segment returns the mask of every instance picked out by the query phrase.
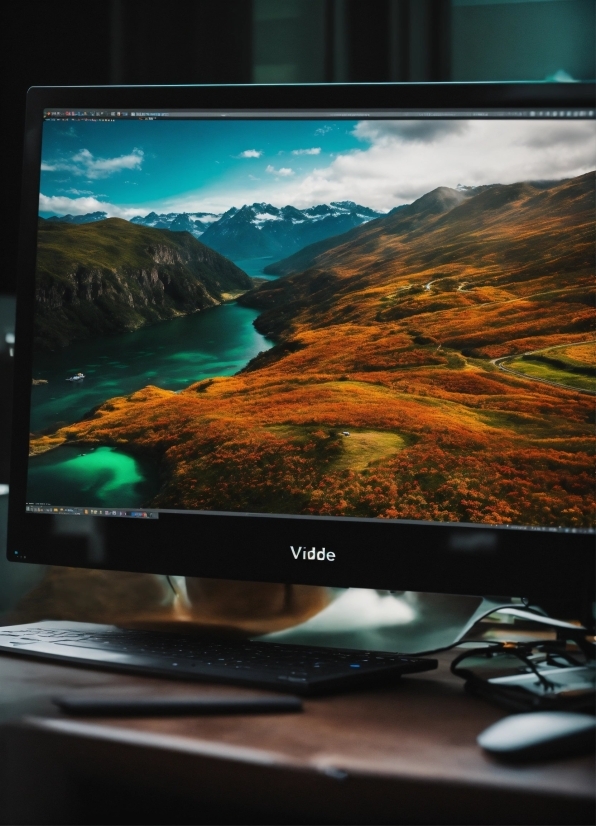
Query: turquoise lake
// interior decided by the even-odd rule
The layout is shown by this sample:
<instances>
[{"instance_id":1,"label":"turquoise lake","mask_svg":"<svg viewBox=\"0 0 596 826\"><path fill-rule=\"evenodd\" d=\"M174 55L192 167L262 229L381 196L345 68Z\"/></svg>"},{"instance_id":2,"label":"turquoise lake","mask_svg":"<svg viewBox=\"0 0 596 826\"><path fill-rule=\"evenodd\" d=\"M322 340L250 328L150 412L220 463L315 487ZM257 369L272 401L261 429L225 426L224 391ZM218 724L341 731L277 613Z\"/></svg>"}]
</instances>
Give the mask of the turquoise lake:
<instances>
[{"instance_id":1,"label":"turquoise lake","mask_svg":"<svg viewBox=\"0 0 596 826\"><path fill-rule=\"evenodd\" d=\"M92 507L139 508L156 492L159 481L156 467L109 447L101 447L87 452L80 446L63 446L36 457L30 462L28 476L29 500L34 502L74 507Z\"/></svg>"},{"instance_id":2,"label":"turquoise lake","mask_svg":"<svg viewBox=\"0 0 596 826\"><path fill-rule=\"evenodd\" d=\"M33 377L49 383L32 386L31 431L38 432L80 420L89 410L110 398L129 394L150 384L166 389L178 391L198 380L215 376L233 375L261 351L269 349L273 344L254 329L253 322L259 312L232 302L202 312L143 328L134 332L77 343L61 351L35 354ZM81 371L86 376L82 382L68 382L68 378Z\"/></svg>"},{"instance_id":3,"label":"turquoise lake","mask_svg":"<svg viewBox=\"0 0 596 826\"><path fill-rule=\"evenodd\" d=\"M255 330L253 323L259 311L229 303L195 314L164 322L129 333L77 343L61 351L35 354L33 376L48 383L32 386L31 432L54 431L57 427L78 421L94 407L116 396L127 395L150 384L178 392L197 380L235 374L260 352L272 347L272 343ZM77 507L140 507L154 495L159 483L156 469L132 456L109 446L92 450L68 445L29 459L28 502ZM81 382L68 382L68 377L80 372L86 376Z\"/></svg>"}]
</instances>

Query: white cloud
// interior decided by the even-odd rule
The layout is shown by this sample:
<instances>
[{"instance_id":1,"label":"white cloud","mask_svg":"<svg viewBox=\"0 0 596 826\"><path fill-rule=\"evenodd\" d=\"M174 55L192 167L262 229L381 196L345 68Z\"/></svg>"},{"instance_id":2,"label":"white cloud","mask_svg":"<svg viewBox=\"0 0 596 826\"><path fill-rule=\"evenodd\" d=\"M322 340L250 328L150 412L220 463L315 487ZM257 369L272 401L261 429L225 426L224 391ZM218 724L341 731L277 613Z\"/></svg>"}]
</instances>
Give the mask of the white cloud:
<instances>
[{"instance_id":1,"label":"white cloud","mask_svg":"<svg viewBox=\"0 0 596 826\"><path fill-rule=\"evenodd\" d=\"M319 155L321 151L321 147L314 147L307 149L300 149L292 150L292 155Z\"/></svg>"},{"instance_id":2,"label":"white cloud","mask_svg":"<svg viewBox=\"0 0 596 826\"><path fill-rule=\"evenodd\" d=\"M370 122L358 127L363 147L339 154L329 163L304 174L283 174L272 165L267 166L268 174L256 191L253 183L222 189L220 185L170 198L162 211L192 211L201 210L219 212L257 200L267 202L279 207L289 204L302 208L333 201L350 200L383 211L413 200L439 186L457 187L458 183L469 186L530 180L555 180L582 174L596 167L596 143L592 122L576 121L564 124L554 121L510 121L472 120L443 128L444 121L433 121L434 134L431 141L412 128L406 138L402 127L393 132L386 122Z\"/></svg>"},{"instance_id":3,"label":"white cloud","mask_svg":"<svg viewBox=\"0 0 596 826\"><path fill-rule=\"evenodd\" d=\"M199 213L199 217L195 220L199 220L203 223L211 223L217 220L221 217L221 213L213 214Z\"/></svg>"},{"instance_id":4,"label":"white cloud","mask_svg":"<svg viewBox=\"0 0 596 826\"><path fill-rule=\"evenodd\" d=\"M332 127L328 125L315 129L315 135L324 135L331 131L332 131Z\"/></svg>"},{"instance_id":5,"label":"white cloud","mask_svg":"<svg viewBox=\"0 0 596 826\"><path fill-rule=\"evenodd\" d=\"M80 196L89 196L94 195L93 190L83 190L75 188L70 188L66 190L61 190L69 195ZM95 197L101 197L100 195Z\"/></svg>"},{"instance_id":6,"label":"white cloud","mask_svg":"<svg viewBox=\"0 0 596 826\"><path fill-rule=\"evenodd\" d=\"M505 121L472 120L462 123L432 122L433 129L428 131L393 127L387 122L364 122L356 127L356 132L369 146L339 154L328 166L318 168L286 185L271 198L264 191L259 197L277 205L289 203L299 208L332 201L350 200L383 211L415 199L439 186L456 187L458 183L471 186L529 180L556 180L582 174L596 168L596 143L592 121L578 121L564 125L555 121Z\"/></svg>"},{"instance_id":7,"label":"white cloud","mask_svg":"<svg viewBox=\"0 0 596 826\"><path fill-rule=\"evenodd\" d=\"M83 149L74 154L69 158L56 161L42 162L41 167L42 171L50 172L65 171L78 176L83 176L89 179L105 178L124 169L131 170L140 169L145 155L141 149L135 148L128 154L110 158L96 158L88 149Z\"/></svg>"},{"instance_id":8,"label":"white cloud","mask_svg":"<svg viewBox=\"0 0 596 826\"><path fill-rule=\"evenodd\" d=\"M267 173L283 177L287 177L292 176L296 173L290 168L282 167L276 170L272 165L268 165L265 170Z\"/></svg>"},{"instance_id":9,"label":"white cloud","mask_svg":"<svg viewBox=\"0 0 596 826\"><path fill-rule=\"evenodd\" d=\"M238 158L259 158L263 155L262 151L254 149L249 149L242 152L238 155Z\"/></svg>"},{"instance_id":10,"label":"white cloud","mask_svg":"<svg viewBox=\"0 0 596 826\"><path fill-rule=\"evenodd\" d=\"M40 192L39 203L39 212L60 215L68 214L75 215L82 215L94 212L105 212L110 217L117 217L129 219L137 215L146 215L151 209L121 207L100 200L92 196L87 196L71 198L66 196L46 196Z\"/></svg>"},{"instance_id":11,"label":"white cloud","mask_svg":"<svg viewBox=\"0 0 596 826\"><path fill-rule=\"evenodd\" d=\"M130 154L111 158L94 158L91 152L85 149L73 156L73 162L80 164L85 170L87 177L92 178L101 178L106 177L115 172L125 169L137 169L141 167L144 154L142 150L135 148Z\"/></svg>"},{"instance_id":12,"label":"white cloud","mask_svg":"<svg viewBox=\"0 0 596 826\"><path fill-rule=\"evenodd\" d=\"M563 151L566 145L570 147L588 142L591 136L593 145L596 145L596 133L593 126L593 121L549 121L547 130L534 130L522 137L521 144L527 147L541 149L562 145Z\"/></svg>"}]
</instances>

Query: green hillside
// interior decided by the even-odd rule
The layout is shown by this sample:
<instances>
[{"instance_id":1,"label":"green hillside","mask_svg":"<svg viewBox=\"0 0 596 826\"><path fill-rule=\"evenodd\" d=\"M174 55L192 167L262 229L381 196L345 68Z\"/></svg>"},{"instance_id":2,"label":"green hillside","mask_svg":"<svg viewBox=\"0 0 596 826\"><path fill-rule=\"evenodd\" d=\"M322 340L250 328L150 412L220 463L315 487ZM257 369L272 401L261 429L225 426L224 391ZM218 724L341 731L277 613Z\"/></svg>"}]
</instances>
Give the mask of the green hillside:
<instances>
[{"instance_id":1,"label":"green hillside","mask_svg":"<svg viewBox=\"0 0 596 826\"><path fill-rule=\"evenodd\" d=\"M53 349L64 346L75 340L135 329L146 324L201 310L221 303L228 294L237 294L252 288L251 279L228 259L198 241L188 233L157 229L136 225L117 218L81 225L39 221L36 284L35 340L38 347Z\"/></svg>"}]
</instances>

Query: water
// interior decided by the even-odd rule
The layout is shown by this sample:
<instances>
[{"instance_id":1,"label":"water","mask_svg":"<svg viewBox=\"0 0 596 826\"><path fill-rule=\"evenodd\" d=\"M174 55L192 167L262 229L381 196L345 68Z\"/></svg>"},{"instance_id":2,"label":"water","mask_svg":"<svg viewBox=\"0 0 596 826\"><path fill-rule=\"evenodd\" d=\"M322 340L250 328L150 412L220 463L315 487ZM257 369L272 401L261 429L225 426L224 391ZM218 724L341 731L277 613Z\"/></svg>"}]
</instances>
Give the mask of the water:
<instances>
[{"instance_id":1,"label":"water","mask_svg":"<svg viewBox=\"0 0 596 826\"><path fill-rule=\"evenodd\" d=\"M87 453L79 446L63 446L30 460L28 474L28 498L30 502L76 507L108 507L131 508L141 507L148 498L156 492L158 484L157 470L148 463L109 447L100 447Z\"/></svg>"},{"instance_id":2,"label":"water","mask_svg":"<svg viewBox=\"0 0 596 826\"><path fill-rule=\"evenodd\" d=\"M31 427L32 432L51 431L79 420L92 408L115 396L127 395L150 384L176 391L204 378L235 374L260 352L273 345L252 326L258 312L231 302L206 311L141 329L134 332L77 343L61 351L35 354L33 376L48 383L32 386ZM159 486L158 470L150 463L111 447L100 447L94 450L80 446L65 445L30 459L28 477L28 502L75 507L140 508L155 495ZM70 382L65 379L79 372L86 374L81 382Z\"/></svg>"},{"instance_id":3,"label":"water","mask_svg":"<svg viewBox=\"0 0 596 826\"><path fill-rule=\"evenodd\" d=\"M268 275L263 272L263 268L274 262L274 260L279 260L271 256L236 260L233 262L251 277L256 277L272 281L277 279L280 276L274 275Z\"/></svg>"},{"instance_id":4,"label":"water","mask_svg":"<svg viewBox=\"0 0 596 826\"><path fill-rule=\"evenodd\" d=\"M35 354L33 376L49 383L32 386L31 431L52 430L79 420L92 408L115 396L127 395L150 384L176 391L204 378L234 374L261 351L268 349L273 344L256 331L252 323L258 314L257 310L230 303L192 315L146 327L134 332L77 343L61 351ZM67 378L79 372L87 377L81 382L67 382Z\"/></svg>"}]
</instances>

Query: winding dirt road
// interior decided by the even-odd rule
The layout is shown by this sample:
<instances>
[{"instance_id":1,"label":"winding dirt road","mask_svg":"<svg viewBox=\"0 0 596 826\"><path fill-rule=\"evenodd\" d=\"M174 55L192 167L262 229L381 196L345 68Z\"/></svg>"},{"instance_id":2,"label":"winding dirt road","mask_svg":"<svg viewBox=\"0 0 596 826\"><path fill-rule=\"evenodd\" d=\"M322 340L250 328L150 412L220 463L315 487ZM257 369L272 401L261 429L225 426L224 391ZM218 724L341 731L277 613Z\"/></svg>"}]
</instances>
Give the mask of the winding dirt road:
<instances>
[{"instance_id":1,"label":"winding dirt road","mask_svg":"<svg viewBox=\"0 0 596 826\"><path fill-rule=\"evenodd\" d=\"M503 371L523 379L537 382L568 390L590 395L596 395L596 391L572 387L568 385L541 378L534 377L508 367L504 366L505 362L525 356L530 356L574 346L584 345L590 342L577 342L574 344L566 344L545 348L535 351L529 351L519 354L492 359L490 362Z\"/></svg>"}]
</instances>

